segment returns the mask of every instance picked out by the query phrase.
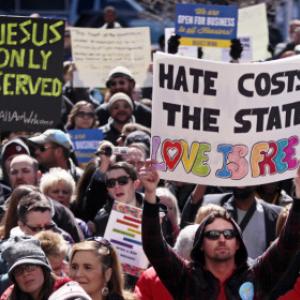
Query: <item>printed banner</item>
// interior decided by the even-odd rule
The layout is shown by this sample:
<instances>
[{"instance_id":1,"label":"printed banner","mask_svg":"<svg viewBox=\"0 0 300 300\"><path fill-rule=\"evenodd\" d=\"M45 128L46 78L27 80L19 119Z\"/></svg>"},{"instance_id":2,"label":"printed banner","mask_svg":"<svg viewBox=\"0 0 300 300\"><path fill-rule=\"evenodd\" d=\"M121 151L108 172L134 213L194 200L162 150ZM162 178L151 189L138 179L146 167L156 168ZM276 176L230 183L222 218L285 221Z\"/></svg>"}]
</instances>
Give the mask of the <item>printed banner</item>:
<instances>
[{"instance_id":1,"label":"printed banner","mask_svg":"<svg viewBox=\"0 0 300 300\"><path fill-rule=\"evenodd\" d=\"M164 179L195 183L222 186L244 186L262 184L294 177L299 163L300 102L299 98L300 82L300 72L297 68L300 58L296 56L288 59L259 63L232 64L199 60L172 55L157 53L154 62L154 78L152 126L152 159L158 160L157 167Z\"/></svg>"},{"instance_id":2,"label":"printed banner","mask_svg":"<svg viewBox=\"0 0 300 300\"><path fill-rule=\"evenodd\" d=\"M106 81L109 73L115 66L125 66L131 71L138 85L143 87L146 76L151 60L151 48L149 28L124 28L112 29L78 28L73 27L71 30L72 56L77 68L77 76L73 86L82 87L106 87Z\"/></svg>"},{"instance_id":3,"label":"printed banner","mask_svg":"<svg viewBox=\"0 0 300 300\"><path fill-rule=\"evenodd\" d=\"M0 124L1 130L14 131L20 130L24 131L40 131L57 126L61 118L62 73L63 71L63 55L64 21L60 20L41 18L15 17L0 16L1 31L0 38Z\"/></svg>"},{"instance_id":4,"label":"printed banner","mask_svg":"<svg viewBox=\"0 0 300 300\"><path fill-rule=\"evenodd\" d=\"M116 249L119 255L124 272L134 276L139 277L142 271L144 271L148 266L148 260L144 252L142 247L141 228L142 210L138 208L115 201L111 212L109 218L104 237L110 241Z\"/></svg>"},{"instance_id":5,"label":"printed banner","mask_svg":"<svg viewBox=\"0 0 300 300\"><path fill-rule=\"evenodd\" d=\"M237 12L238 10L237 5L231 5L227 6L219 5L191 4L176 4L176 21L175 26L176 34L181 35L181 45L204 47L202 46L210 47L218 47L225 48L230 46L230 40L237 37Z\"/></svg>"},{"instance_id":6,"label":"printed banner","mask_svg":"<svg viewBox=\"0 0 300 300\"><path fill-rule=\"evenodd\" d=\"M98 148L99 144L99 142L103 140L103 135L102 130L96 129L79 129L75 130L69 130L68 132L70 136L74 146L75 152L75 154L80 164L84 164L88 163L95 153Z\"/></svg>"}]
</instances>

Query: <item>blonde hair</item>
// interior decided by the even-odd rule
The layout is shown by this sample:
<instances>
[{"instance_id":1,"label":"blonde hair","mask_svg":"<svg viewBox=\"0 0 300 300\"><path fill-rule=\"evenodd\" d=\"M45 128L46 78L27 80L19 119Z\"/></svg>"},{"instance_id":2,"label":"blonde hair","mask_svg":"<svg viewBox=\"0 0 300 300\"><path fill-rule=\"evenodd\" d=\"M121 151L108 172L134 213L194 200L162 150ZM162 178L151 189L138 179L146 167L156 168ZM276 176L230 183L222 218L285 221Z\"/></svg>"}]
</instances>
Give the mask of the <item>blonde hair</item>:
<instances>
[{"instance_id":1,"label":"blonde hair","mask_svg":"<svg viewBox=\"0 0 300 300\"><path fill-rule=\"evenodd\" d=\"M76 244L72 247L69 260L71 265L73 259L76 252L83 251L93 251L95 255L99 258L99 261L103 267L103 271L107 270L108 268L112 268L112 274L110 280L106 283L109 290L109 293L113 293L123 297L124 282L122 270L120 262L116 251L112 245L107 240L107 245L103 243L97 241L97 237L95 237L95 242L94 240L84 241ZM109 253L103 251L103 246L107 249ZM103 239L100 236L99 239Z\"/></svg>"},{"instance_id":2,"label":"blonde hair","mask_svg":"<svg viewBox=\"0 0 300 300\"><path fill-rule=\"evenodd\" d=\"M66 256L68 252L68 248L69 248L67 243L62 236L58 233L51 231L42 231L38 233L34 236L41 242L41 247L45 253L47 257L50 256Z\"/></svg>"},{"instance_id":3,"label":"blonde hair","mask_svg":"<svg viewBox=\"0 0 300 300\"><path fill-rule=\"evenodd\" d=\"M218 205L214 204L209 204L202 206L199 208L195 217L194 223L196 224L200 224L203 220L205 218L210 214L213 212L224 212L225 210L224 208Z\"/></svg>"},{"instance_id":4,"label":"blonde hair","mask_svg":"<svg viewBox=\"0 0 300 300\"><path fill-rule=\"evenodd\" d=\"M62 182L71 190L71 195L73 195L75 190L75 182L71 174L67 171L66 170L59 167L54 167L56 168L51 168L48 172L42 175L40 182L40 188L42 193L47 194L50 188Z\"/></svg>"}]
</instances>

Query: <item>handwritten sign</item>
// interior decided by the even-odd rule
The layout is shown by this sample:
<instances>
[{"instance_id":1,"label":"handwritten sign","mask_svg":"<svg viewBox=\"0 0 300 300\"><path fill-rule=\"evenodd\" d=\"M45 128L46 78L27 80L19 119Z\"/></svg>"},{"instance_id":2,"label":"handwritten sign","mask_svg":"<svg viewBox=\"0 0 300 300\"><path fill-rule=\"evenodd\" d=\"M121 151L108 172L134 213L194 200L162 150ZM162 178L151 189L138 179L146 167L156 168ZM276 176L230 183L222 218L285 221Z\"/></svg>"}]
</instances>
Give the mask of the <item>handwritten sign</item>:
<instances>
[{"instance_id":1,"label":"handwritten sign","mask_svg":"<svg viewBox=\"0 0 300 300\"><path fill-rule=\"evenodd\" d=\"M129 28L109 29L77 28L71 28L72 54L74 60L78 71L76 80L73 85L80 87L105 87L107 78L110 71L117 66L124 66L130 69L137 83L142 87L146 77L147 70L151 61L151 52L149 27L145 28Z\"/></svg>"},{"instance_id":2,"label":"handwritten sign","mask_svg":"<svg viewBox=\"0 0 300 300\"><path fill-rule=\"evenodd\" d=\"M148 261L143 251L141 235L141 226L142 210L138 208L115 201L108 222L104 236L107 239L112 243L118 252L123 269L124 272L137 277L148 267Z\"/></svg>"},{"instance_id":3,"label":"handwritten sign","mask_svg":"<svg viewBox=\"0 0 300 300\"><path fill-rule=\"evenodd\" d=\"M100 141L103 140L103 134L101 130L97 129L79 129L75 130L69 130L68 133L70 136L74 146L75 154L80 164L85 164L89 162L98 148L99 144Z\"/></svg>"},{"instance_id":4,"label":"handwritten sign","mask_svg":"<svg viewBox=\"0 0 300 300\"><path fill-rule=\"evenodd\" d=\"M64 21L51 19L39 18L15 17L0 16L1 31L0 40L0 125L2 130L13 130L42 131L47 128L54 127L60 122L61 108L62 82Z\"/></svg>"},{"instance_id":5,"label":"handwritten sign","mask_svg":"<svg viewBox=\"0 0 300 300\"><path fill-rule=\"evenodd\" d=\"M236 38L237 32L237 6L235 5L226 6L218 5L192 4L176 4L176 22L175 27L176 33L182 37L180 41L182 45L194 46L203 47L201 46L218 47L222 47L220 48L229 47L231 39Z\"/></svg>"},{"instance_id":6,"label":"handwritten sign","mask_svg":"<svg viewBox=\"0 0 300 300\"><path fill-rule=\"evenodd\" d=\"M233 64L205 61L159 53L155 55L154 66L154 75L152 135L152 159L158 161L157 166L163 179L178 180L209 185L226 186L240 186L262 184L294 177L299 161L300 100L299 102L300 76L297 67L300 60L297 56L289 59L260 63Z\"/></svg>"}]
</instances>

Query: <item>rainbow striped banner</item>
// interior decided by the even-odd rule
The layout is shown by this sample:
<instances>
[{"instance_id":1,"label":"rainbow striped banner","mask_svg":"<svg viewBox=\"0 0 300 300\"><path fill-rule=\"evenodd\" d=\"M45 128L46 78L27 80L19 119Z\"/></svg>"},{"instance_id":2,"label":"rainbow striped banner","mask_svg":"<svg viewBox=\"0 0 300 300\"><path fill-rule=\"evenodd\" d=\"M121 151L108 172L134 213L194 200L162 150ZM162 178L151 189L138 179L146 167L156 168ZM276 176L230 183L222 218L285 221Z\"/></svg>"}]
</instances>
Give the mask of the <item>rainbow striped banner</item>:
<instances>
[{"instance_id":1,"label":"rainbow striped banner","mask_svg":"<svg viewBox=\"0 0 300 300\"><path fill-rule=\"evenodd\" d=\"M141 228L142 210L136 207L128 205L115 201L108 222L104 236L107 239L112 243L118 252L123 269L124 272L138 277L148 266L148 260L143 250L142 245Z\"/></svg>"}]
</instances>

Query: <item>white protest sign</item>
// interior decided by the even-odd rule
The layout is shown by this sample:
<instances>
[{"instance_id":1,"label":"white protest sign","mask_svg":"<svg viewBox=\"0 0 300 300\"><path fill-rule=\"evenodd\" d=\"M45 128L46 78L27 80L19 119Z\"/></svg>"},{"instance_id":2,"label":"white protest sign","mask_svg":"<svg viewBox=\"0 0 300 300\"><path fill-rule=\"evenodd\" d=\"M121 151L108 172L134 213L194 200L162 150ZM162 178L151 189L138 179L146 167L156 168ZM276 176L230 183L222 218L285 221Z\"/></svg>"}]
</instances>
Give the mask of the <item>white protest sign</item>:
<instances>
[{"instance_id":1,"label":"white protest sign","mask_svg":"<svg viewBox=\"0 0 300 300\"><path fill-rule=\"evenodd\" d=\"M269 41L267 16L265 3L261 3L256 5L245 7L238 10L238 30L237 35L239 39L240 37L242 43L246 43L245 38L249 38L251 50L247 46L242 54L242 58L241 61L255 61L264 60L270 57L271 54L267 50ZM215 48L203 47L203 58L209 60L228 61L232 60L226 55L224 55L224 50L219 48Z\"/></svg>"},{"instance_id":2,"label":"white protest sign","mask_svg":"<svg viewBox=\"0 0 300 300\"><path fill-rule=\"evenodd\" d=\"M124 272L132 275L138 277L142 271L144 271L148 266L148 260L144 252L142 247L141 228L142 210L138 208L115 201L109 217L108 223L105 232L104 237L110 241L117 250Z\"/></svg>"},{"instance_id":3,"label":"white protest sign","mask_svg":"<svg viewBox=\"0 0 300 300\"><path fill-rule=\"evenodd\" d=\"M154 58L154 85L152 111L152 149L151 158L156 160L162 178L187 182L221 186L240 186L262 184L294 177L299 162L300 102L299 96L300 84L300 71L296 68L300 61L298 56L289 59L259 63L236 64L206 61L159 53Z\"/></svg>"},{"instance_id":4,"label":"white protest sign","mask_svg":"<svg viewBox=\"0 0 300 300\"><path fill-rule=\"evenodd\" d=\"M151 61L150 33L148 28L129 28L107 29L83 28L71 27L72 56L77 69L76 77L74 83L74 87L104 87L109 73L115 66L124 66L130 69L138 85L142 87L146 78L147 70Z\"/></svg>"}]
</instances>

